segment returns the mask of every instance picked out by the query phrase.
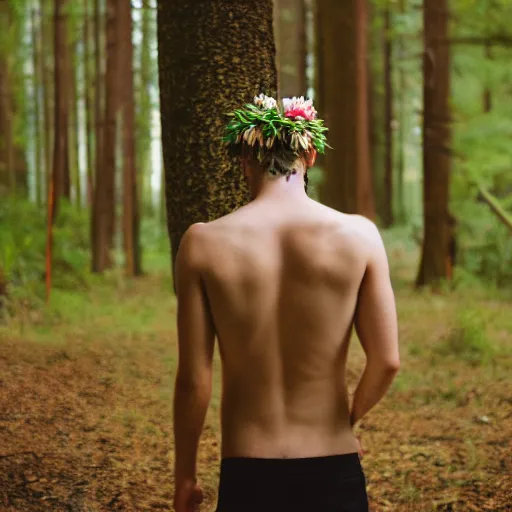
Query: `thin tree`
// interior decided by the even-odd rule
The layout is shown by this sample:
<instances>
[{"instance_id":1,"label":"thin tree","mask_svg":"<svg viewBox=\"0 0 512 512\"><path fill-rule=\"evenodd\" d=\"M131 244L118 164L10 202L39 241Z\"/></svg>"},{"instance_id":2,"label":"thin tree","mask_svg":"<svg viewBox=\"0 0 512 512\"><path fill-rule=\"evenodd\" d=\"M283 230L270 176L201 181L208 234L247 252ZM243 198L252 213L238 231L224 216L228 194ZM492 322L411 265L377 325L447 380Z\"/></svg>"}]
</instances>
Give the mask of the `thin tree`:
<instances>
[{"instance_id":1,"label":"thin tree","mask_svg":"<svg viewBox=\"0 0 512 512\"><path fill-rule=\"evenodd\" d=\"M325 159L325 177L321 192L322 202L340 211L361 214L374 219L375 211L371 178L368 118L367 21L367 9L366 0L343 2L336 0L317 0L317 11L319 18L318 28L321 38L317 44L318 58L321 63L320 86L321 104L329 131L330 144L334 149L327 152Z\"/></svg>"},{"instance_id":2,"label":"thin tree","mask_svg":"<svg viewBox=\"0 0 512 512\"><path fill-rule=\"evenodd\" d=\"M54 54L55 58L54 69L54 128L55 126L53 165L53 174L52 178L54 195L52 218L55 222L60 197L70 198L69 152L68 126L69 118L69 95L68 60L66 16L67 0L55 0L54 25Z\"/></svg>"},{"instance_id":3,"label":"thin tree","mask_svg":"<svg viewBox=\"0 0 512 512\"><path fill-rule=\"evenodd\" d=\"M280 97L306 96L306 10L304 0L275 0L274 5L275 20L274 21L277 56L276 61L278 73L278 91Z\"/></svg>"},{"instance_id":4,"label":"thin tree","mask_svg":"<svg viewBox=\"0 0 512 512\"><path fill-rule=\"evenodd\" d=\"M483 98L483 108L484 112L489 113L492 109L492 100L491 89L488 83L484 89ZM488 64L492 59L492 48L490 42L487 40L484 48L484 52L485 58Z\"/></svg>"},{"instance_id":5,"label":"thin tree","mask_svg":"<svg viewBox=\"0 0 512 512\"><path fill-rule=\"evenodd\" d=\"M394 116L393 111L393 91L392 68L392 47L391 24L391 15L389 3L387 4L384 13L384 102L385 106L384 110L385 130L385 159L384 182L384 206L383 210L384 216L383 221L385 227L389 227L394 223L393 204L393 129L392 125Z\"/></svg>"},{"instance_id":6,"label":"thin tree","mask_svg":"<svg viewBox=\"0 0 512 512\"><path fill-rule=\"evenodd\" d=\"M12 99L11 70L8 45L3 43L0 49L0 157L0 168L5 169L3 182L7 185L9 190L13 196L16 192L16 178L15 159L14 136L14 112ZM0 2L0 28L2 31L2 35L5 39L12 18L10 7L8 2Z\"/></svg>"},{"instance_id":7,"label":"thin tree","mask_svg":"<svg viewBox=\"0 0 512 512\"><path fill-rule=\"evenodd\" d=\"M84 89L85 117L86 147L85 156L86 178L86 196L88 205L92 205L93 185L93 178L94 158L93 154L94 144L94 133L93 129L94 123L93 101L92 96L91 72L90 29L90 15L89 0L84 0L83 43L83 51Z\"/></svg>"},{"instance_id":8,"label":"thin tree","mask_svg":"<svg viewBox=\"0 0 512 512\"><path fill-rule=\"evenodd\" d=\"M405 72L403 62L405 51L405 37L402 31L397 35L397 45L396 50L397 56L402 62L396 67L398 72L398 135L396 189L395 206L397 215L396 216L400 222L405 222L406 218L406 212L404 196L405 165L406 141L407 104L406 100L407 88ZM400 5L400 11L402 16L406 11L406 0L401 0Z\"/></svg>"},{"instance_id":9,"label":"thin tree","mask_svg":"<svg viewBox=\"0 0 512 512\"><path fill-rule=\"evenodd\" d=\"M424 235L421 262L417 279L417 286L436 284L443 279L448 279L451 275L452 259L450 255L450 243L453 220L449 212L450 157L449 150L451 138L450 113L449 99L450 95L450 49L446 42L448 38L448 0L424 0L424 52L423 63L424 85L423 146L423 165Z\"/></svg>"},{"instance_id":10,"label":"thin tree","mask_svg":"<svg viewBox=\"0 0 512 512\"><path fill-rule=\"evenodd\" d=\"M123 243L125 259L125 270L128 276L141 275L139 233L139 214L137 184L136 165L134 84L133 63L132 22L131 4L130 0L119 0L120 48L120 68L122 83L122 137L123 171Z\"/></svg>"},{"instance_id":11,"label":"thin tree","mask_svg":"<svg viewBox=\"0 0 512 512\"><path fill-rule=\"evenodd\" d=\"M74 198L76 206L79 208L81 207L81 198L82 194L80 168L80 135L79 112L80 96L79 92L77 75L79 72L80 61L78 53L78 41L74 40L71 46L73 56L70 60L70 71L68 75L70 82L70 122L68 127L70 144L69 146L70 166L72 170L74 189Z\"/></svg>"},{"instance_id":12,"label":"thin tree","mask_svg":"<svg viewBox=\"0 0 512 512\"><path fill-rule=\"evenodd\" d=\"M42 135L40 89L42 80L41 77L41 67L40 63L41 57L40 38L38 32L40 25L38 25L38 14L36 9L31 9L31 35L33 66L33 85L34 117L34 134L33 132L35 151L35 189L36 203L41 206L42 198L42 187L44 172L44 162L43 158L44 140Z\"/></svg>"},{"instance_id":13,"label":"thin tree","mask_svg":"<svg viewBox=\"0 0 512 512\"><path fill-rule=\"evenodd\" d=\"M165 162L168 228L174 261L182 234L192 223L211 220L228 213L249 199L239 164L235 159L230 158L221 140L226 119L225 113L252 100L255 94L264 93L276 96L275 49L272 22L272 1L224 0L185 2L178 0L158 0L159 79L160 83L163 149Z\"/></svg>"},{"instance_id":14,"label":"thin tree","mask_svg":"<svg viewBox=\"0 0 512 512\"><path fill-rule=\"evenodd\" d=\"M41 53L42 81L43 113L45 160L45 171L46 189L48 190L53 168L52 153L53 149L52 90L52 62L53 54L51 40L52 42L52 33L51 0L39 0L39 7L41 15L40 47L45 50Z\"/></svg>"},{"instance_id":15,"label":"thin tree","mask_svg":"<svg viewBox=\"0 0 512 512\"><path fill-rule=\"evenodd\" d=\"M151 91L155 74L151 49L155 36L153 26L153 14L150 0L143 0L141 18L140 69L137 96L137 115L136 119L137 129L137 166L140 178L140 185L139 197L150 215L154 213L154 208L151 183L152 179L151 150L152 138L151 128L152 124L152 111L153 107L151 95Z\"/></svg>"},{"instance_id":16,"label":"thin tree","mask_svg":"<svg viewBox=\"0 0 512 512\"><path fill-rule=\"evenodd\" d=\"M96 174L93 213L93 271L101 272L112 266L111 252L113 245L115 222L115 180L116 158L116 118L119 105L120 81L118 62L119 57L118 52L119 25L118 20L118 0L107 0L106 47L105 104L105 123L102 132L102 154L98 154L98 159L103 158L101 168L97 165ZM97 92L101 89L97 88Z\"/></svg>"}]
</instances>

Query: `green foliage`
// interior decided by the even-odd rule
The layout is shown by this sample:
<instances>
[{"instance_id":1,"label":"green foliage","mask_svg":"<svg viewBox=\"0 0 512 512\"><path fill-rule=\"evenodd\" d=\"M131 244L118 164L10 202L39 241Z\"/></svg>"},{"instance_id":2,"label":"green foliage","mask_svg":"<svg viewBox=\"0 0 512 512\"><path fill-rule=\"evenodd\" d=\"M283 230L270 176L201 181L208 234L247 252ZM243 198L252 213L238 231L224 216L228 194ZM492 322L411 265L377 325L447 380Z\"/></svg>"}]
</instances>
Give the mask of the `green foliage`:
<instances>
[{"instance_id":1,"label":"green foliage","mask_svg":"<svg viewBox=\"0 0 512 512\"><path fill-rule=\"evenodd\" d=\"M298 155L302 151L307 151L312 148L323 154L327 145L325 133L328 129L324 126L322 119L298 117L286 117L285 112L285 106L276 104L274 99L260 95L253 104L246 104L244 108L237 109L227 115L230 119L227 125L224 141L227 145L237 147L244 143L258 149L258 159L263 162L263 155L271 151L277 152L282 149L292 151ZM299 106L303 106L305 110L316 112L310 104L302 98ZM269 171L273 171L272 166Z\"/></svg>"},{"instance_id":2,"label":"green foliage","mask_svg":"<svg viewBox=\"0 0 512 512\"><path fill-rule=\"evenodd\" d=\"M34 203L18 200L5 200L0 203L0 266L10 287L10 293L42 296L44 292L46 237L46 218ZM88 219L86 213L63 202L54 230L53 271L53 287L68 288L86 285L90 256L90 250L88 236Z\"/></svg>"}]
</instances>

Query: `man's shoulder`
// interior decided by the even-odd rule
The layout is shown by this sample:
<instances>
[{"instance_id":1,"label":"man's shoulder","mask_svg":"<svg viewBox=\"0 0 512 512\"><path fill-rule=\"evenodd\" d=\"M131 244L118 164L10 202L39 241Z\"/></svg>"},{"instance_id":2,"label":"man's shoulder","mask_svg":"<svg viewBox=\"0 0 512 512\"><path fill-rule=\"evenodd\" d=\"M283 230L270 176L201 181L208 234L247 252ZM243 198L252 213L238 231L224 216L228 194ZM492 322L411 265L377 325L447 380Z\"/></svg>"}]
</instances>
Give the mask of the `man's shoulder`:
<instances>
[{"instance_id":1,"label":"man's shoulder","mask_svg":"<svg viewBox=\"0 0 512 512\"><path fill-rule=\"evenodd\" d=\"M322 213L329 222L332 225L342 234L347 235L351 235L372 241L380 239L380 233L375 223L365 216L357 214L349 214L338 211L324 205L321 205Z\"/></svg>"}]
</instances>

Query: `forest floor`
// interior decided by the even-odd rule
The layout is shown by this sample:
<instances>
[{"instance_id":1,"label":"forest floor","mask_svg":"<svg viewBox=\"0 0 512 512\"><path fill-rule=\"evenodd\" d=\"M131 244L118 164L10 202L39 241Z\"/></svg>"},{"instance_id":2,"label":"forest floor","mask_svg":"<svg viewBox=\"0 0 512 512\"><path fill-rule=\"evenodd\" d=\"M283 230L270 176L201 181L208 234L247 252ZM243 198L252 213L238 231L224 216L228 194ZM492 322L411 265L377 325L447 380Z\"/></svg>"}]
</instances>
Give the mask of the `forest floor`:
<instances>
[{"instance_id":1,"label":"forest floor","mask_svg":"<svg viewBox=\"0 0 512 512\"><path fill-rule=\"evenodd\" d=\"M19 308L16 315L0 324L0 511L136 511L171 510L173 489L172 390L176 362L175 301L163 272L128 282L113 274L83 291L55 291L50 306L40 309ZM400 324L402 369L388 397L366 418L358 430L366 453L363 459L373 511L507 511L512 507L512 462L511 458L512 406L512 317L508 300L478 289L433 294L416 292L404 283L413 276L399 249L392 254ZM206 497L203 511L214 510L219 458L219 365L217 359L215 391L201 444L199 471ZM349 383L352 389L365 362L361 350L354 342L350 354Z\"/></svg>"}]
</instances>

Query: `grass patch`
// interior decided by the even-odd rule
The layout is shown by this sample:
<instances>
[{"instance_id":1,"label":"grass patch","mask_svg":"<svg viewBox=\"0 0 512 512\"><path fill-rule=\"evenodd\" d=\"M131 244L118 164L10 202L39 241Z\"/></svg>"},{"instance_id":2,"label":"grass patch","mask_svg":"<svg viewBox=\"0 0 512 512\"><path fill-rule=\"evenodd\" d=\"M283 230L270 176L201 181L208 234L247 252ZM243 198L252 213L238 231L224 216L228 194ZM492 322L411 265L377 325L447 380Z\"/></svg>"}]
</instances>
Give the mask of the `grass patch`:
<instances>
[{"instance_id":1,"label":"grass patch","mask_svg":"<svg viewBox=\"0 0 512 512\"><path fill-rule=\"evenodd\" d=\"M473 366L487 364L495 353L495 349L492 344L487 335L485 322L481 315L477 311L469 309L458 312L456 325L451 330L447 336L443 339L433 348L433 354L444 357L454 356Z\"/></svg>"}]
</instances>

